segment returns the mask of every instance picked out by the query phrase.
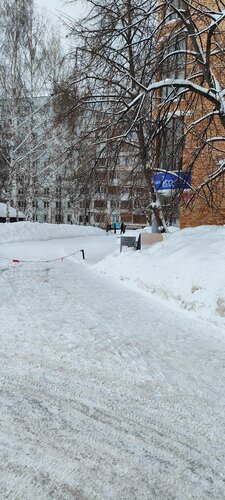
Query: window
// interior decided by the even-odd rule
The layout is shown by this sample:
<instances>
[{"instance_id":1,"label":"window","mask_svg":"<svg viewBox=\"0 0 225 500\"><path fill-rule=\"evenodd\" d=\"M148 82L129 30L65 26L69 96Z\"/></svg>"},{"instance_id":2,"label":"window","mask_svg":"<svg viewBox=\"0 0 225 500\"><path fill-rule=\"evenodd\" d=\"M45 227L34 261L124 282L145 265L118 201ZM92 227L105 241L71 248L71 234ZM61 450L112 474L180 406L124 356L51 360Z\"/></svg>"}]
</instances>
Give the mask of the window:
<instances>
[{"instance_id":1,"label":"window","mask_svg":"<svg viewBox=\"0 0 225 500\"><path fill-rule=\"evenodd\" d=\"M170 41L168 41L163 49L162 72L162 78L183 78L185 75L185 61L186 39L186 35L182 33L177 34L171 37Z\"/></svg>"},{"instance_id":2,"label":"window","mask_svg":"<svg viewBox=\"0 0 225 500\"><path fill-rule=\"evenodd\" d=\"M185 12L187 11L187 5L184 0L170 0L170 5L166 5L165 8L165 15L164 13L165 21L168 22L178 18L178 16L177 12L172 9L171 6L172 5L177 9L182 10L180 11Z\"/></svg>"},{"instance_id":3,"label":"window","mask_svg":"<svg viewBox=\"0 0 225 500\"><path fill-rule=\"evenodd\" d=\"M105 188L103 186L99 185L96 187L96 193L99 194L104 194L105 190Z\"/></svg>"},{"instance_id":4,"label":"window","mask_svg":"<svg viewBox=\"0 0 225 500\"><path fill-rule=\"evenodd\" d=\"M125 214L121 215L121 222L125 222L126 223L130 222L131 218L131 215L128 213L123 213Z\"/></svg>"},{"instance_id":5,"label":"window","mask_svg":"<svg viewBox=\"0 0 225 500\"><path fill-rule=\"evenodd\" d=\"M116 212L118 211L119 212L120 207L120 203L119 198L117 199L112 199L110 203L111 207L112 210Z\"/></svg>"},{"instance_id":6,"label":"window","mask_svg":"<svg viewBox=\"0 0 225 500\"><path fill-rule=\"evenodd\" d=\"M119 223L119 214L113 214L112 217L112 223Z\"/></svg>"},{"instance_id":7,"label":"window","mask_svg":"<svg viewBox=\"0 0 225 500\"><path fill-rule=\"evenodd\" d=\"M182 166L182 158L184 141L183 134L183 117L177 117L175 116L169 120L163 129L159 141L159 168L171 171L181 170Z\"/></svg>"},{"instance_id":8,"label":"window","mask_svg":"<svg viewBox=\"0 0 225 500\"><path fill-rule=\"evenodd\" d=\"M98 169L97 171L96 169L95 176L95 181L99 181L97 182L102 183L103 180L106 179L106 172L104 170Z\"/></svg>"},{"instance_id":9,"label":"window","mask_svg":"<svg viewBox=\"0 0 225 500\"><path fill-rule=\"evenodd\" d=\"M126 201L122 200L121 203L121 210L130 210L131 212L132 208L132 201L130 200Z\"/></svg>"},{"instance_id":10,"label":"window","mask_svg":"<svg viewBox=\"0 0 225 500\"><path fill-rule=\"evenodd\" d=\"M69 200L67 206L69 209L71 205L70 206L70 202Z\"/></svg>"},{"instance_id":11,"label":"window","mask_svg":"<svg viewBox=\"0 0 225 500\"><path fill-rule=\"evenodd\" d=\"M108 190L108 194L111 195L119 195L120 193L120 188L115 186L109 186Z\"/></svg>"},{"instance_id":12,"label":"window","mask_svg":"<svg viewBox=\"0 0 225 500\"><path fill-rule=\"evenodd\" d=\"M44 193L45 195L49 195L49 188L45 188L44 191Z\"/></svg>"},{"instance_id":13,"label":"window","mask_svg":"<svg viewBox=\"0 0 225 500\"><path fill-rule=\"evenodd\" d=\"M46 201L44 203L44 208L48 208L49 207L49 203L50 202Z\"/></svg>"},{"instance_id":14,"label":"window","mask_svg":"<svg viewBox=\"0 0 225 500\"><path fill-rule=\"evenodd\" d=\"M134 215L133 216L133 223L144 224L146 224L146 216L141 214L142 215L136 215L138 214Z\"/></svg>"},{"instance_id":15,"label":"window","mask_svg":"<svg viewBox=\"0 0 225 500\"><path fill-rule=\"evenodd\" d=\"M107 208L107 202L103 200L95 200L94 203L94 207L97 208Z\"/></svg>"},{"instance_id":16,"label":"window","mask_svg":"<svg viewBox=\"0 0 225 500\"><path fill-rule=\"evenodd\" d=\"M176 79L184 79L185 77L186 56L185 52L186 46L186 36L181 33L180 34L174 35L171 39L162 50L161 80L169 78ZM161 91L161 96L164 100L170 97L174 99L174 95L180 90L175 88L171 86L169 87L163 87Z\"/></svg>"},{"instance_id":17,"label":"window","mask_svg":"<svg viewBox=\"0 0 225 500\"><path fill-rule=\"evenodd\" d=\"M97 223L104 223L105 219L105 215L103 215L100 213L101 214L97 213L95 214L94 215L94 222Z\"/></svg>"},{"instance_id":18,"label":"window","mask_svg":"<svg viewBox=\"0 0 225 500\"><path fill-rule=\"evenodd\" d=\"M47 221L47 216L48 215L44 214L44 221Z\"/></svg>"},{"instance_id":19,"label":"window","mask_svg":"<svg viewBox=\"0 0 225 500\"><path fill-rule=\"evenodd\" d=\"M106 164L107 160L105 157L99 157L98 160L98 165L100 166L104 166Z\"/></svg>"}]
</instances>

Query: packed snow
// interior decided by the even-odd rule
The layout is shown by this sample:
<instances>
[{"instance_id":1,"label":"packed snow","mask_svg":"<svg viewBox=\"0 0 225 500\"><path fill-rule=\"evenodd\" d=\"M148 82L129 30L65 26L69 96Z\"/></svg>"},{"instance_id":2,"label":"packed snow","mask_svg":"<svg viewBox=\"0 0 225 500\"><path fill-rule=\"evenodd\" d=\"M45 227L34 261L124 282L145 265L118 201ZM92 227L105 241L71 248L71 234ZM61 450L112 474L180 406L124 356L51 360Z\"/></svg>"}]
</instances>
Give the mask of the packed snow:
<instances>
[{"instance_id":1,"label":"packed snow","mask_svg":"<svg viewBox=\"0 0 225 500\"><path fill-rule=\"evenodd\" d=\"M224 418L225 352L225 227L204 227L172 231L166 235L164 241L138 251L124 248L120 254L120 235L88 227L28 223L0 224L0 330L1 334L0 357L0 498L14 500L77 500L224 499L225 481L224 465L225 453ZM82 260L81 248L86 254Z\"/></svg>"}]
</instances>

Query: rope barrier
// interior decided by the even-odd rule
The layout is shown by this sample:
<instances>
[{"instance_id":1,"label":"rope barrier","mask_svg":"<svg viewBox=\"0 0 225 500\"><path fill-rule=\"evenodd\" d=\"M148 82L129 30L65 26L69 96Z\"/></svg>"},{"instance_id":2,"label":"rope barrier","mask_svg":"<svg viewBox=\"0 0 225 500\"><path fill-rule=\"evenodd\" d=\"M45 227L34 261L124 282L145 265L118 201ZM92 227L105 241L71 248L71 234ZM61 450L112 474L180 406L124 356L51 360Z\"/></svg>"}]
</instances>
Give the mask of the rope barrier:
<instances>
[{"instance_id":1,"label":"rope barrier","mask_svg":"<svg viewBox=\"0 0 225 500\"><path fill-rule=\"evenodd\" d=\"M67 258L73 256L81 251L83 260L85 260L85 258L84 249L80 249L72 253L55 259L43 260L31 260L19 259L15 259L4 257L0 257L1 260L13 261L11 262L15 263L49 263L59 261L61 260L62 261Z\"/></svg>"}]
</instances>

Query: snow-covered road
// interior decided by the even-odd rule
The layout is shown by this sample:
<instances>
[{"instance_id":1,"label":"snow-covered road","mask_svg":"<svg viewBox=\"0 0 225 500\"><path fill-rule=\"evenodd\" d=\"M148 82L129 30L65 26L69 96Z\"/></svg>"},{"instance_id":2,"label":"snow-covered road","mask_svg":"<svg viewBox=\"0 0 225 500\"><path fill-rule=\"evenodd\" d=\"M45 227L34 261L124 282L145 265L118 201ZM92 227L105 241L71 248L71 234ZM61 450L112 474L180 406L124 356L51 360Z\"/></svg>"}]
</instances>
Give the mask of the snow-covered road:
<instances>
[{"instance_id":1,"label":"snow-covered road","mask_svg":"<svg viewBox=\"0 0 225 500\"><path fill-rule=\"evenodd\" d=\"M209 323L193 319L188 313L167 307L141 292L132 291L94 271L91 265L114 247L114 238L104 236L75 239L1 245L1 255L12 257L54 258L71 252L72 248L87 248L87 261L82 261L80 255L58 263L14 264L2 260L0 274L0 403L0 498L14 500L104 500L225 499L225 474L224 470L225 448L225 339L222 331Z\"/></svg>"}]
</instances>

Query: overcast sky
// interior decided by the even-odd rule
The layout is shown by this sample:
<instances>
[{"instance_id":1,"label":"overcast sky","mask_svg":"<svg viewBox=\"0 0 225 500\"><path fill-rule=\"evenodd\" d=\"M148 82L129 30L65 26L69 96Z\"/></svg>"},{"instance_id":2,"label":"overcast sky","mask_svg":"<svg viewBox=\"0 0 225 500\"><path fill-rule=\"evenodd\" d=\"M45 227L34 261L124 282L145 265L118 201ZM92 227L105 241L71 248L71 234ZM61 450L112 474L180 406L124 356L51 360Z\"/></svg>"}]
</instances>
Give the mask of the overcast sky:
<instances>
[{"instance_id":1,"label":"overcast sky","mask_svg":"<svg viewBox=\"0 0 225 500\"><path fill-rule=\"evenodd\" d=\"M46 10L49 18L56 24L60 23L60 31L62 43L62 46L68 48L70 41L66 37L68 31L66 27L59 21L61 16L63 19L63 15L68 16L73 19L78 19L84 15L88 11L85 10L86 4L85 0L75 0L74 3L67 4L65 1L59 0L34 0L36 6Z\"/></svg>"},{"instance_id":2,"label":"overcast sky","mask_svg":"<svg viewBox=\"0 0 225 500\"><path fill-rule=\"evenodd\" d=\"M35 0L35 4L38 6L43 7L45 8L52 19L57 19L57 16L60 16L60 12L70 16L75 19L79 19L85 12L85 0L76 0L72 5L70 2L69 6L66 2L59 0Z\"/></svg>"}]
</instances>

